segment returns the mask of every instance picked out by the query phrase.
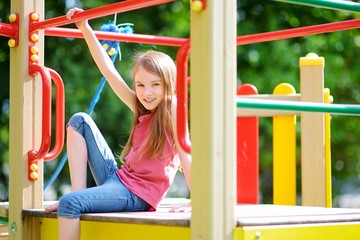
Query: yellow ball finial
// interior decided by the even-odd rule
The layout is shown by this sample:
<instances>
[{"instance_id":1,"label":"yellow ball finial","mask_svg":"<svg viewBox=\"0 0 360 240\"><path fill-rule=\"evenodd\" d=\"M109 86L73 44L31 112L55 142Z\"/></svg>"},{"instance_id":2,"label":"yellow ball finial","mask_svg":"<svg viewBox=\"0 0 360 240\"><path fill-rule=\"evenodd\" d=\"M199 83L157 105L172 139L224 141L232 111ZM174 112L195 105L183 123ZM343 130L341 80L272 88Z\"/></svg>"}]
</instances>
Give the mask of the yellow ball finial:
<instances>
[{"instance_id":1,"label":"yellow ball finial","mask_svg":"<svg viewBox=\"0 0 360 240\"><path fill-rule=\"evenodd\" d=\"M309 53L305 56L308 58L318 58L319 57L316 53L310 52L312 53Z\"/></svg>"},{"instance_id":2,"label":"yellow ball finial","mask_svg":"<svg viewBox=\"0 0 360 240\"><path fill-rule=\"evenodd\" d=\"M191 6L193 11L198 12L202 11L203 9L203 5L201 1L199 0L193 0Z\"/></svg>"}]
</instances>

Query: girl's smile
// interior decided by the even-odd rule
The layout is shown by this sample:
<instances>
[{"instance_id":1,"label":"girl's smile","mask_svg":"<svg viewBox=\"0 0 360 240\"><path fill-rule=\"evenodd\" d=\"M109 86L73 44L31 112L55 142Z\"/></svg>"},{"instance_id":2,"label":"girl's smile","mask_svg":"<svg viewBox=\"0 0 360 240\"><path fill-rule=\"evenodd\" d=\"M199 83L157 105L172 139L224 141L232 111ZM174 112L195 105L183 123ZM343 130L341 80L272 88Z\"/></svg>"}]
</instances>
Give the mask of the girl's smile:
<instances>
[{"instance_id":1,"label":"girl's smile","mask_svg":"<svg viewBox=\"0 0 360 240\"><path fill-rule=\"evenodd\" d=\"M163 90L163 86L162 81L159 76L153 74L147 71L142 67L140 67L137 71L134 77L135 79L135 89L136 95L138 99L141 103L147 110L152 111L156 109L156 108L160 103L163 99L164 95Z\"/></svg>"}]
</instances>

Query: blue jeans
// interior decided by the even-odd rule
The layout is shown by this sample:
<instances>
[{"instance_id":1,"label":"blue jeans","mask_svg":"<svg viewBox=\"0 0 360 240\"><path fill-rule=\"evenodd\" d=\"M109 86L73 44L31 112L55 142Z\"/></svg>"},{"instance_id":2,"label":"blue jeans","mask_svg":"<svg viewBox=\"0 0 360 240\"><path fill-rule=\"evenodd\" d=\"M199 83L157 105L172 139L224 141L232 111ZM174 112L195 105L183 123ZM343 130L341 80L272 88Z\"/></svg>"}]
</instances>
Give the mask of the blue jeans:
<instances>
[{"instance_id":1,"label":"blue jeans","mask_svg":"<svg viewBox=\"0 0 360 240\"><path fill-rule=\"evenodd\" d=\"M70 118L68 125L83 136L87 145L89 166L97 186L64 195L59 202L58 213L58 217L75 218L79 218L82 213L116 212L135 211L146 211L150 208L149 204L127 189L120 180L116 174L117 166L114 156L98 128L91 117L85 113L77 113Z\"/></svg>"}]
</instances>

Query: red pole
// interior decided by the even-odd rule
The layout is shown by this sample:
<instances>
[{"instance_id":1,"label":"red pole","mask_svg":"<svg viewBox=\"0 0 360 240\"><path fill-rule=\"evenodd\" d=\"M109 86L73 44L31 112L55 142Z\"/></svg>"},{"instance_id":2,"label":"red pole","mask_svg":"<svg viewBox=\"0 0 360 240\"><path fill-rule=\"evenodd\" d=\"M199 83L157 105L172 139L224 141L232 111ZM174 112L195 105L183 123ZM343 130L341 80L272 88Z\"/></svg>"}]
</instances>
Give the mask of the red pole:
<instances>
[{"instance_id":1,"label":"red pole","mask_svg":"<svg viewBox=\"0 0 360 240\"><path fill-rule=\"evenodd\" d=\"M259 142L258 117L237 117L237 203L244 203L259 204L259 152L258 148ZM238 89L236 94L240 95L258 94L256 87L250 84L243 84Z\"/></svg>"},{"instance_id":2,"label":"red pole","mask_svg":"<svg viewBox=\"0 0 360 240\"><path fill-rule=\"evenodd\" d=\"M149 0L145 1L141 0L128 0L103 6L87 10L80 12L73 16L73 18L69 20L64 16L62 16L42 21L36 22L31 24L29 30L30 32L51 27L60 26L69 24L74 23L81 20L97 18L117 13L124 12L147 7L160 4L175 1L173 0Z\"/></svg>"},{"instance_id":3,"label":"red pole","mask_svg":"<svg viewBox=\"0 0 360 240\"><path fill-rule=\"evenodd\" d=\"M354 29L360 27L360 19L356 19L354 20L350 20L332 23L316 25L312 26L283 30L263 33L254 34L242 36L237 37L237 45L251 44L269 41L280 40L285 39L305 36L332 32L344 30Z\"/></svg>"},{"instance_id":4,"label":"red pole","mask_svg":"<svg viewBox=\"0 0 360 240\"><path fill-rule=\"evenodd\" d=\"M149 35L139 34L135 34L117 33L113 32L95 31L96 36L100 40L104 40L119 41L137 43L149 44L153 44L178 47L183 45L189 39L185 38L181 38L169 37ZM83 38L82 34L79 30L66 28L49 28L44 31L46 36L68 37L77 38Z\"/></svg>"}]
</instances>

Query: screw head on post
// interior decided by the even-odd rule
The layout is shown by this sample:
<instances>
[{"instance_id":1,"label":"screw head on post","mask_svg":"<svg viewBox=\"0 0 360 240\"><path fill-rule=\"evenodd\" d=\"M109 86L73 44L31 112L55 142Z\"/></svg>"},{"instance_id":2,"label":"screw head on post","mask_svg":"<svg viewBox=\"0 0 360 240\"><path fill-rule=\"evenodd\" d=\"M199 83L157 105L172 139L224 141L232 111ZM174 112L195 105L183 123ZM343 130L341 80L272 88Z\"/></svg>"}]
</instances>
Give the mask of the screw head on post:
<instances>
[{"instance_id":1,"label":"screw head on post","mask_svg":"<svg viewBox=\"0 0 360 240\"><path fill-rule=\"evenodd\" d=\"M17 18L16 14L10 14L9 17L8 16L10 22L12 23L16 22Z\"/></svg>"},{"instance_id":2,"label":"screw head on post","mask_svg":"<svg viewBox=\"0 0 360 240\"><path fill-rule=\"evenodd\" d=\"M14 48L16 46L16 42L15 39L9 39L8 44L8 45L10 48Z\"/></svg>"}]
</instances>

